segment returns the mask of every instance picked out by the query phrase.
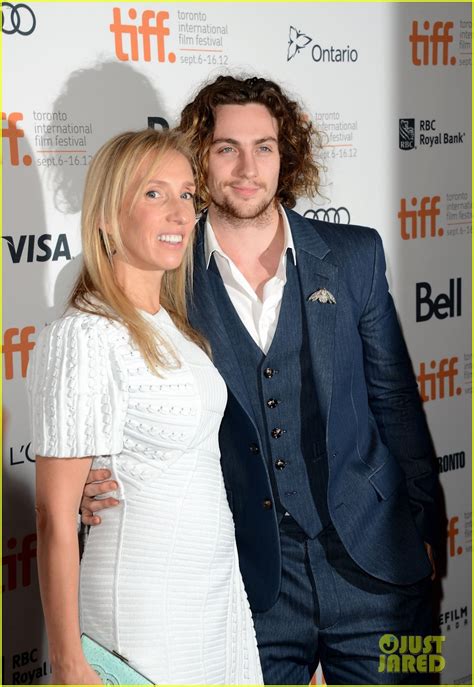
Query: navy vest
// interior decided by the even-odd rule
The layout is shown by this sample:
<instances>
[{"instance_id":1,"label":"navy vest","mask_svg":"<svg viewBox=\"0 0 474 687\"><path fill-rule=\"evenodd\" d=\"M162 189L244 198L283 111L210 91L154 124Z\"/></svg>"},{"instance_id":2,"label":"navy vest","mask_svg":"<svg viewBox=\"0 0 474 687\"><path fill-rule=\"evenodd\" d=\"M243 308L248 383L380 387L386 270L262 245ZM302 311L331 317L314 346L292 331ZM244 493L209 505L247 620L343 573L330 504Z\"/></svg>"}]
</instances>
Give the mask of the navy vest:
<instances>
[{"instance_id":1,"label":"navy vest","mask_svg":"<svg viewBox=\"0 0 474 687\"><path fill-rule=\"evenodd\" d=\"M288 251L287 264L287 280L284 290L279 318L275 334L267 355L256 344L241 321L227 293L214 260L210 260L209 269L219 274L219 279L212 280L217 307L234 346L246 386L254 417L262 441L261 450L266 460L273 492L273 504L282 518L286 510L310 538L314 538L330 521L327 506L327 459L323 424L321 420L313 375L304 303L297 267L293 262L292 255Z\"/></svg>"}]
</instances>

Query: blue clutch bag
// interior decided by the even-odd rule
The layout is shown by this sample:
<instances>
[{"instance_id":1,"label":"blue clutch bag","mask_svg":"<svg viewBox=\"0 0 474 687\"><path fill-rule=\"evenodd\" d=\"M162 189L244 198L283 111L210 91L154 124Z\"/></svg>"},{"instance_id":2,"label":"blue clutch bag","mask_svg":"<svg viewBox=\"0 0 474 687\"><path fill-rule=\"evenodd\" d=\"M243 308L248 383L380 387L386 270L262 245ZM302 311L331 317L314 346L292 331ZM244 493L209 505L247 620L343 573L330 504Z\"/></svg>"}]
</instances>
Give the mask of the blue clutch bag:
<instances>
[{"instance_id":1,"label":"blue clutch bag","mask_svg":"<svg viewBox=\"0 0 474 687\"><path fill-rule=\"evenodd\" d=\"M81 636L82 647L86 660L97 673L105 685L153 685L154 683L130 666L126 659L115 652L109 650L104 647L84 633Z\"/></svg>"}]
</instances>

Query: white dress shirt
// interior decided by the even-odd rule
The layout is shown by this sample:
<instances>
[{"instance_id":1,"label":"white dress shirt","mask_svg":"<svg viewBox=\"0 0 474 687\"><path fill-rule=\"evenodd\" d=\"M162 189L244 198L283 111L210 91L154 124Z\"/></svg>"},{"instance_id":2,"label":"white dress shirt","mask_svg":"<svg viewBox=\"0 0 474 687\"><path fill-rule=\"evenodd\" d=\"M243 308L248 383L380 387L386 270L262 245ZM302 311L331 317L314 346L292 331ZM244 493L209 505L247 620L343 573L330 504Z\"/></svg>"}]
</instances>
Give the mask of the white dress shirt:
<instances>
[{"instance_id":1,"label":"white dress shirt","mask_svg":"<svg viewBox=\"0 0 474 687\"><path fill-rule=\"evenodd\" d=\"M276 273L264 286L261 300L235 264L222 249L219 244L208 218L205 227L205 253L206 265L208 269L210 260L213 254L218 269L229 297L242 322L257 345L266 354L270 347L277 327L284 287L286 283L286 265L288 248L292 251L293 259L296 265L296 253L289 223L285 212L280 205L279 211L283 220L284 236L284 246Z\"/></svg>"}]
</instances>

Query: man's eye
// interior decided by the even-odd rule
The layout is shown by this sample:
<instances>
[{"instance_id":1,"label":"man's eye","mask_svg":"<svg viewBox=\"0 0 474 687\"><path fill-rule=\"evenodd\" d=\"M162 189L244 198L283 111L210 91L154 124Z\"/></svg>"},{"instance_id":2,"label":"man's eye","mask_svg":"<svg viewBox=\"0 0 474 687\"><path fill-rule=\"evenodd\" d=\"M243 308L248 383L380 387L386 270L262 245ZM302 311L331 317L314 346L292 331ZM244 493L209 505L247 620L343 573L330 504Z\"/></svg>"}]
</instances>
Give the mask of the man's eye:
<instances>
[{"instance_id":1,"label":"man's eye","mask_svg":"<svg viewBox=\"0 0 474 687\"><path fill-rule=\"evenodd\" d=\"M269 146L263 145L259 147L259 151L264 152L272 152L272 150Z\"/></svg>"},{"instance_id":2,"label":"man's eye","mask_svg":"<svg viewBox=\"0 0 474 687\"><path fill-rule=\"evenodd\" d=\"M227 146L222 148L217 152L222 153L226 153L233 152L234 150L234 148L230 146Z\"/></svg>"}]
</instances>

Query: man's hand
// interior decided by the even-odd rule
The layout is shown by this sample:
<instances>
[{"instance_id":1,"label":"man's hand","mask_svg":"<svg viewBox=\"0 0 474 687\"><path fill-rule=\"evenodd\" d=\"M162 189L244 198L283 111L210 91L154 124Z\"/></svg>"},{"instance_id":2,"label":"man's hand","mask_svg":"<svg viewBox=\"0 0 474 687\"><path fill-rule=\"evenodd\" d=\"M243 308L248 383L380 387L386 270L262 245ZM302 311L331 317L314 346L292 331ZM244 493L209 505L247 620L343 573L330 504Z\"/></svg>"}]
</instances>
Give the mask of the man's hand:
<instances>
[{"instance_id":1,"label":"man's hand","mask_svg":"<svg viewBox=\"0 0 474 687\"><path fill-rule=\"evenodd\" d=\"M431 563L432 567L431 581L432 580L434 580L436 576L436 569L434 556L433 551L431 545L426 542L424 542L425 549Z\"/></svg>"},{"instance_id":2,"label":"man's hand","mask_svg":"<svg viewBox=\"0 0 474 687\"><path fill-rule=\"evenodd\" d=\"M106 508L118 505L119 501L112 497L104 499L96 499L95 497L102 494L116 490L118 486L116 482L110 479L112 473L107 469L96 469L89 472L82 496L81 505L81 520L84 525L97 525L101 523L101 518L94 513Z\"/></svg>"}]
</instances>

